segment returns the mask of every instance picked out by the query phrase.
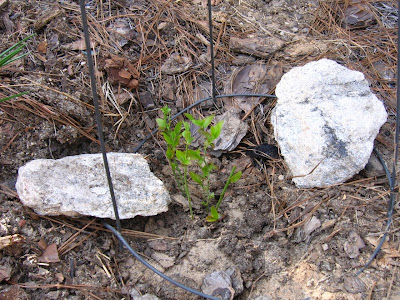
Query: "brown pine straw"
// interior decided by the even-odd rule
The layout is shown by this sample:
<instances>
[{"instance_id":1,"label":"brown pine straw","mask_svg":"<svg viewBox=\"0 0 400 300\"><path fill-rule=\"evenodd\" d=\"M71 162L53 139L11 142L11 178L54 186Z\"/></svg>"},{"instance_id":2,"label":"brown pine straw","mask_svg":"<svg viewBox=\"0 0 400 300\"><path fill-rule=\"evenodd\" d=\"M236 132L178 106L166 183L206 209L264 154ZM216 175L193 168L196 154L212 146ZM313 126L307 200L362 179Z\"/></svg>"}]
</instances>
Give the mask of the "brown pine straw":
<instances>
[{"instance_id":1,"label":"brown pine straw","mask_svg":"<svg viewBox=\"0 0 400 300\"><path fill-rule=\"evenodd\" d=\"M107 292L112 292L120 294L122 294L121 290L109 288L106 288L98 286L89 285L69 284L29 284L17 283L10 281L5 281L9 284L28 289L47 289L52 288L63 289L67 289L88 290L93 290Z\"/></svg>"},{"instance_id":2,"label":"brown pine straw","mask_svg":"<svg viewBox=\"0 0 400 300\"><path fill-rule=\"evenodd\" d=\"M96 218L88 223L88 221L83 219L70 219L69 222L66 220L61 218L57 218L46 216L41 216L31 212L30 213L32 216L42 218L65 226L72 229L82 232L87 228L93 230L107 232L112 232L94 221L98 220ZM127 229L122 229L122 235L127 236L138 238L157 239L163 239L176 240L177 238L158 235L144 232ZM73 221L84 224L84 228L81 229L70 223Z\"/></svg>"},{"instance_id":3,"label":"brown pine straw","mask_svg":"<svg viewBox=\"0 0 400 300\"><path fill-rule=\"evenodd\" d=\"M364 27L354 29L346 28L342 21L346 8L351 5L351 1L345 0L331 0L329 1L319 1L319 6L315 14L315 18L311 28L311 33L319 38L325 38L337 45L337 50L345 63L349 67L363 72L371 85L374 92L384 100L387 107L393 112L395 112L396 104L396 89L394 84L395 78L391 81L383 78L376 68L376 64L383 64L392 74L396 74L397 58L397 27L389 28L383 24L380 19L380 11L372 4L380 2L375 0L367 0L359 2L370 10L371 14L376 20L375 24L370 24ZM387 1L393 6L395 15L396 13L397 1Z\"/></svg>"}]
</instances>

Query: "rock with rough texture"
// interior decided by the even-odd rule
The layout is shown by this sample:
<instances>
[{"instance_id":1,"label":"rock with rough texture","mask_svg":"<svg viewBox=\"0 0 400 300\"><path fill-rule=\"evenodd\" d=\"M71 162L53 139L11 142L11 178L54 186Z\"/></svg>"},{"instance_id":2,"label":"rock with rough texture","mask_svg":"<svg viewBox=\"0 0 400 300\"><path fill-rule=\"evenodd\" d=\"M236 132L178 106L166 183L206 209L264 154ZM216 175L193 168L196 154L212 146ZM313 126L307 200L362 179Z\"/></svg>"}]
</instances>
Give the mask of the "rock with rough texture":
<instances>
[{"instance_id":1,"label":"rock with rough texture","mask_svg":"<svg viewBox=\"0 0 400 300\"><path fill-rule=\"evenodd\" d=\"M294 183L299 187L319 187L343 182L362 170L367 163L373 149L373 142L381 126L385 123L387 116L383 103L370 91L368 83L362 73L350 70L331 60L323 59L293 69L283 76L276 88L277 104L271 115L271 121L274 127L274 134L286 162L292 173Z\"/></svg>"},{"instance_id":2,"label":"rock with rough texture","mask_svg":"<svg viewBox=\"0 0 400 300\"><path fill-rule=\"evenodd\" d=\"M84 154L76 156L71 156L56 160L50 159L41 159L30 161L19 169L16 187L19 197L23 204L31 208L40 215L64 215L72 217L77 217L81 215L88 215L103 218L115 218L101 154ZM127 219L132 218L138 215L145 216L155 215L167 211L170 197L162 182L151 172L146 160L140 154L126 153L108 153L107 155L120 219Z\"/></svg>"},{"instance_id":3,"label":"rock with rough texture","mask_svg":"<svg viewBox=\"0 0 400 300\"><path fill-rule=\"evenodd\" d=\"M230 276L226 272L220 271L215 271L205 277L201 288L202 292L209 295L219 297L220 299L227 300L232 299L235 293L234 289L232 287L232 280Z\"/></svg>"}]
</instances>

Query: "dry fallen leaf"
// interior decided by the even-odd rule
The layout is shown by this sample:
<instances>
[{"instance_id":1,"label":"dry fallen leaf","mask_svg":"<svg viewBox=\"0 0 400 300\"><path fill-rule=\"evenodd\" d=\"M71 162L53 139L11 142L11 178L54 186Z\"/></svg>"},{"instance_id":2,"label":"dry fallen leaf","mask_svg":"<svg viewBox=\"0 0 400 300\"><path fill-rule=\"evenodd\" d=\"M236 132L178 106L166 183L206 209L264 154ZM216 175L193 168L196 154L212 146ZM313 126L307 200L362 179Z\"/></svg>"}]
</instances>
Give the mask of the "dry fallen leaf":
<instances>
[{"instance_id":1,"label":"dry fallen leaf","mask_svg":"<svg viewBox=\"0 0 400 300\"><path fill-rule=\"evenodd\" d=\"M110 82L113 84L120 84L129 88L130 89L136 89L139 85L139 75L140 75L135 66L131 63L125 58L114 55L112 55L110 59L105 60L105 68L108 74Z\"/></svg>"},{"instance_id":2,"label":"dry fallen leaf","mask_svg":"<svg viewBox=\"0 0 400 300\"><path fill-rule=\"evenodd\" d=\"M46 249L48 245L47 244L43 238L41 238L38 243L38 247L42 249L43 250L45 250Z\"/></svg>"},{"instance_id":3,"label":"dry fallen leaf","mask_svg":"<svg viewBox=\"0 0 400 300\"><path fill-rule=\"evenodd\" d=\"M389 257L396 258L396 257L400 257L400 252L394 248L390 247L387 241L385 241L382 246L381 250ZM366 242L367 241L375 247L377 247L380 241L380 239L375 237L369 236L371 237L365 237Z\"/></svg>"},{"instance_id":4,"label":"dry fallen leaf","mask_svg":"<svg viewBox=\"0 0 400 300\"><path fill-rule=\"evenodd\" d=\"M59 259L57 247L55 243L53 243L48 246L42 255L37 258L38 262L47 263L61 262L60 261L60 259Z\"/></svg>"},{"instance_id":5,"label":"dry fallen leaf","mask_svg":"<svg viewBox=\"0 0 400 300\"><path fill-rule=\"evenodd\" d=\"M13 234L15 235L10 235L2 237L0 237L0 250L7 247L22 243L24 240L24 239L21 235L17 234Z\"/></svg>"},{"instance_id":6,"label":"dry fallen leaf","mask_svg":"<svg viewBox=\"0 0 400 300\"><path fill-rule=\"evenodd\" d=\"M82 38L78 40L71 43L65 45L64 48L66 49L78 51L84 51L86 50L86 46L84 38ZM91 47L93 50L96 46L96 43L93 41L91 41Z\"/></svg>"},{"instance_id":7,"label":"dry fallen leaf","mask_svg":"<svg viewBox=\"0 0 400 300\"><path fill-rule=\"evenodd\" d=\"M61 283L63 282L65 278L64 277L62 273L56 273L55 276L58 282Z\"/></svg>"},{"instance_id":8,"label":"dry fallen leaf","mask_svg":"<svg viewBox=\"0 0 400 300\"><path fill-rule=\"evenodd\" d=\"M10 266L0 266L0 282L2 282L4 280L9 280L11 277L11 272L12 270Z\"/></svg>"},{"instance_id":9,"label":"dry fallen leaf","mask_svg":"<svg viewBox=\"0 0 400 300\"><path fill-rule=\"evenodd\" d=\"M192 62L191 58L187 56L183 56L177 53L174 53L169 57L167 59L161 67L161 73L170 75L182 73L188 70L192 64Z\"/></svg>"},{"instance_id":10,"label":"dry fallen leaf","mask_svg":"<svg viewBox=\"0 0 400 300\"><path fill-rule=\"evenodd\" d=\"M37 51L42 54L46 54L47 50L47 45L48 47L47 41L43 41L39 43L37 47Z\"/></svg>"},{"instance_id":11,"label":"dry fallen leaf","mask_svg":"<svg viewBox=\"0 0 400 300\"><path fill-rule=\"evenodd\" d=\"M361 28L366 27L375 23L375 18L367 3L360 3L362 2L357 0L353 0L346 3L349 4L345 8L344 15L342 19L343 27L348 28Z\"/></svg>"}]
</instances>

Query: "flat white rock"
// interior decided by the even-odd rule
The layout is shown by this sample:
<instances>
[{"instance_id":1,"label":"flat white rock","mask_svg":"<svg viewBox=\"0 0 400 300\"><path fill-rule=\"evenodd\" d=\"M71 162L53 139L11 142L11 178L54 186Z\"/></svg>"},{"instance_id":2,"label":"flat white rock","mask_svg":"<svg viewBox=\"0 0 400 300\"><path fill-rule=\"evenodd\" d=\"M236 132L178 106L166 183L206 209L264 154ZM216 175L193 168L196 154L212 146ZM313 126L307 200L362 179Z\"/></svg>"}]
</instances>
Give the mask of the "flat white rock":
<instances>
[{"instance_id":1,"label":"flat white rock","mask_svg":"<svg viewBox=\"0 0 400 300\"><path fill-rule=\"evenodd\" d=\"M19 197L23 204L31 208L40 215L64 215L72 217L77 217L81 215L88 215L103 218L115 219L112 203L104 169L102 154L81 154L83 155L71 156L56 160L52 159L41 159L30 161L19 169L16 187ZM162 182L151 172L146 160L140 154L126 153L108 153L107 156L120 218L125 219L133 218L138 215L145 216L155 215L167 211L170 197Z\"/></svg>"},{"instance_id":2,"label":"flat white rock","mask_svg":"<svg viewBox=\"0 0 400 300\"><path fill-rule=\"evenodd\" d=\"M383 103L371 92L367 81L362 73L348 69L331 60L323 59L294 68L284 75L276 87L277 103L271 115L271 121L274 127L274 134L286 163L292 172L294 183L299 187L319 187L343 182L362 170L367 163L373 149L373 143L382 125L386 122L387 116Z\"/></svg>"}]
</instances>

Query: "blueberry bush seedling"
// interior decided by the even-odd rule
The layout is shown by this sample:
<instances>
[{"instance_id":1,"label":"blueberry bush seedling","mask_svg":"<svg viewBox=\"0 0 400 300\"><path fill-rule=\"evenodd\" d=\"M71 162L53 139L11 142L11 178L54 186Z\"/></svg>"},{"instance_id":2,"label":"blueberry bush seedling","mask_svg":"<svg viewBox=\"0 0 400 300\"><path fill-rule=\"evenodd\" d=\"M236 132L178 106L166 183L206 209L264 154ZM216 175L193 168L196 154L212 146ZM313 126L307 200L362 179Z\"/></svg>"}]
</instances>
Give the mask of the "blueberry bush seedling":
<instances>
[{"instance_id":1,"label":"blueberry bush seedling","mask_svg":"<svg viewBox=\"0 0 400 300\"><path fill-rule=\"evenodd\" d=\"M32 34L19 42L15 44L1 53L0 54L0 68L4 67L6 65L27 55L29 53L25 53L21 55L19 55L22 50L26 45L25 41L26 41L36 34ZM0 99L0 103L1 102L15 98L22 95L26 94L28 92L23 92L17 94L6 97Z\"/></svg>"},{"instance_id":2,"label":"blueberry bush seedling","mask_svg":"<svg viewBox=\"0 0 400 300\"><path fill-rule=\"evenodd\" d=\"M191 132L189 123L184 121L180 121L172 128L170 117L171 110L166 105L161 109L163 113L163 118L156 118L158 126L167 144L166 156L170 165L177 183L182 193L188 200L191 217L194 218L193 213L190 192L188 186L188 176L203 189L203 200L202 205L211 213L205 220L211 222L217 221L221 218L218 209L229 184L236 182L241 176L241 172L234 173L235 167L232 170L217 203L215 206L210 206L210 200L214 199L214 194L210 190L210 176L212 171L216 170L216 166L206 158L208 150L213 148L213 142L219 137L223 124L223 120L214 125L210 126L214 118L214 114L203 119L196 120L191 114L184 114L193 124L199 127L198 133L203 137L203 144L196 150L190 149L194 139ZM200 168L199 172L189 170L189 166L194 162ZM184 145L179 149L180 143L183 136Z\"/></svg>"}]
</instances>

